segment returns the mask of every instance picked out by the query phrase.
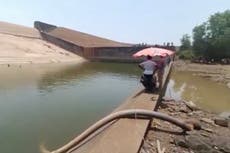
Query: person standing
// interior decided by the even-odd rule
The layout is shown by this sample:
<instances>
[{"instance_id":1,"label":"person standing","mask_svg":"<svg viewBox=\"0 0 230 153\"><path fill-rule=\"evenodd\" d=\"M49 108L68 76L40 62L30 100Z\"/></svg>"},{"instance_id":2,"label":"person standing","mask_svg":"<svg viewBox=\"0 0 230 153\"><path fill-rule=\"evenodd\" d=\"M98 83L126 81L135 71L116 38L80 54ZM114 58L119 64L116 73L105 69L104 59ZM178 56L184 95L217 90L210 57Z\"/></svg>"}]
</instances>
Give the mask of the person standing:
<instances>
[{"instance_id":1,"label":"person standing","mask_svg":"<svg viewBox=\"0 0 230 153\"><path fill-rule=\"evenodd\" d=\"M159 85L158 88L161 89L162 87L163 77L165 65L165 58L162 56L160 56L160 58L157 62L157 66L158 70L157 73L157 77Z\"/></svg>"},{"instance_id":2,"label":"person standing","mask_svg":"<svg viewBox=\"0 0 230 153\"><path fill-rule=\"evenodd\" d=\"M171 59L170 55L166 53L165 62L166 63L165 66L170 64L171 60Z\"/></svg>"},{"instance_id":3,"label":"person standing","mask_svg":"<svg viewBox=\"0 0 230 153\"><path fill-rule=\"evenodd\" d=\"M157 63L156 64L153 60L152 62L152 57L148 55L147 58L147 60L139 64L139 67L144 70L143 74L146 79L147 85L148 83L147 88L147 90L151 90L149 91L153 90L151 88L152 86L150 85L154 82L152 82L154 73L155 73L156 69Z\"/></svg>"}]
</instances>

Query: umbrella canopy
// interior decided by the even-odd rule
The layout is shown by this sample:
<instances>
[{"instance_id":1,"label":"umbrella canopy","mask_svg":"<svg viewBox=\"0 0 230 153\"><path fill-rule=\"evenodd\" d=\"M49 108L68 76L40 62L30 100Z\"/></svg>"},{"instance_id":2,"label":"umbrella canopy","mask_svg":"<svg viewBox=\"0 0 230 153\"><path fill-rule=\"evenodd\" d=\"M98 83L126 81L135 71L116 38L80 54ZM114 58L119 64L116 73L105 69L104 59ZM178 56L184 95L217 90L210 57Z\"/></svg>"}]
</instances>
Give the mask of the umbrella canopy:
<instances>
[{"instance_id":1,"label":"umbrella canopy","mask_svg":"<svg viewBox=\"0 0 230 153\"><path fill-rule=\"evenodd\" d=\"M134 54L133 53L133 57L136 57L145 56L149 55L153 57L154 56L165 56L174 54L174 53L173 51L161 48L149 47L151 48L148 48L141 50Z\"/></svg>"}]
</instances>

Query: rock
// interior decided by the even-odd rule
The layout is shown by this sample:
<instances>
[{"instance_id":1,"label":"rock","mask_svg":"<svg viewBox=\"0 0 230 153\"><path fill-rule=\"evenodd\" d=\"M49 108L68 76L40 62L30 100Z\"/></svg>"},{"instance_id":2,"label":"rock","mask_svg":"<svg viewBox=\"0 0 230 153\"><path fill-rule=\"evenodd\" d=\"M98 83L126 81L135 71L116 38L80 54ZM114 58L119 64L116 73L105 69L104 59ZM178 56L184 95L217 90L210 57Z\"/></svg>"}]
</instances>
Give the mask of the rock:
<instances>
[{"instance_id":1,"label":"rock","mask_svg":"<svg viewBox=\"0 0 230 153\"><path fill-rule=\"evenodd\" d=\"M212 144L210 142L206 137L206 140L203 136L196 134L197 135L192 135L186 136L186 143L189 147L191 149L195 152L206 153L213 153L213 151L217 151L213 148L212 149Z\"/></svg>"},{"instance_id":2,"label":"rock","mask_svg":"<svg viewBox=\"0 0 230 153\"><path fill-rule=\"evenodd\" d=\"M200 115L204 113L203 111L199 110L192 112L197 115Z\"/></svg>"},{"instance_id":3,"label":"rock","mask_svg":"<svg viewBox=\"0 0 230 153\"><path fill-rule=\"evenodd\" d=\"M224 118L215 118L214 120L215 124L220 125L218 126L229 127L229 120L228 120Z\"/></svg>"},{"instance_id":4,"label":"rock","mask_svg":"<svg viewBox=\"0 0 230 153\"><path fill-rule=\"evenodd\" d=\"M183 106L179 108L179 112L185 113L189 113L189 112L186 106L183 107Z\"/></svg>"},{"instance_id":5,"label":"rock","mask_svg":"<svg viewBox=\"0 0 230 153\"><path fill-rule=\"evenodd\" d=\"M168 108L168 111L172 113L173 112L174 112L176 111L172 108Z\"/></svg>"},{"instance_id":6,"label":"rock","mask_svg":"<svg viewBox=\"0 0 230 153\"><path fill-rule=\"evenodd\" d=\"M193 127L193 129L200 130L201 130L201 124L198 120L194 119L189 119L184 121L186 122L184 123L191 124Z\"/></svg>"},{"instance_id":7,"label":"rock","mask_svg":"<svg viewBox=\"0 0 230 153\"><path fill-rule=\"evenodd\" d=\"M207 132L212 133L213 133L213 130L208 128L203 128L201 129Z\"/></svg>"},{"instance_id":8,"label":"rock","mask_svg":"<svg viewBox=\"0 0 230 153\"><path fill-rule=\"evenodd\" d=\"M195 127L191 124L188 124L186 125L188 128L186 132L188 131L192 131L194 128Z\"/></svg>"},{"instance_id":9,"label":"rock","mask_svg":"<svg viewBox=\"0 0 230 153\"><path fill-rule=\"evenodd\" d=\"M209 134L205 133L201 133L201 135L205 137L209 137Z\"/></svg>"},{"instance_id":10,"label":"rock","mask_svg":"<svg viewBox=\"0 0 230 153\"><path fill-rule=\"evenodd\" d=\"M200 110L200 108L199 108L191 101L183 101L187 107L193 111Z\"/></svg>"},{"instance_id":11,"label":"rock","mask_svg":"<svg viewBox=\"0 0 230 153\"><path fill-rule=\"evenodd\" d=\"M175 144L175 142L173 138L170 138L170 142L169 140L170 144Z\"/></svg>"},{"instance_id":12,"label":"rock","mask_svg":"<svg viewBox=\"0 0 230 153\"><path fill-rule=\"evenodd\" d=\"M214 123L215 122L211 119L205 118L201 118L200 120L206 123L211 124L213 125Z\"/></svg>"},{"instance_id":13,"label":"rock","mask_svg":"<svg viewBox=\"0 0 230 153\"><path fill-rule=\"evenodd\" d=\"M164 102L160 104L160 106L163 110L164 109L169 107L167 103Z\"/></svg>"},{"instance_id":14,"label":"rock","mask_svg":"<svg viewBox=\"0 0 230 153\"><path fill-rule=\"evenodd\" d=\"M222 112L219 116L223 118L229 119L230 121L230 112Z\"/></svg>"},{"instance_id":15,"label":"rock","mask_svg":"<svg viewBox=\"0 0 230 153\"><path fill-rule=\"evenodd\" d=\"M185 139L181 138L175 138L174 140L174 144L181 147L185 148L189 148L188 144L186 143Z\"/></svg>"},{"instance_id":16,"label":"rock","mask_svg":"<svg viewBox=\"0 0 230 153\"><path fill-rule=\"evenodd\" d=\"M159 126L160 128L161 124L159 122L154 120L152 123L152 126L155 127Z\"/></svg>"},{"instance_id":17,"label":"rock","mask_svg":"<svg viewBox=\"0 0 230 153\"><path fill-rule=\"evenodd\" d=\"M222 136L218 136L214 137L212 141L213 141L213 145L215 145L218 149L219 150L225 153L230 153L230 137Z\"/></svg>"}]
</instances>

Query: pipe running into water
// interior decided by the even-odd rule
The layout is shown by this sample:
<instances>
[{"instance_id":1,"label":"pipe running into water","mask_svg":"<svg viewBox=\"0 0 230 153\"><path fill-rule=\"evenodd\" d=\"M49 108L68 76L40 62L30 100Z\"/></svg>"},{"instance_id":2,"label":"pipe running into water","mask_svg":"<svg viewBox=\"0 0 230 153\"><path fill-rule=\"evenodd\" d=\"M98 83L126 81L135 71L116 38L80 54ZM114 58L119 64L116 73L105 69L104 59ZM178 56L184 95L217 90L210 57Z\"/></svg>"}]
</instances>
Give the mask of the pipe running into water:
<instances>
[{"instance_id":1,"label":"pipe running into water","mask_svg":"<svg viewBox=\"0 0 230 153\"><path fill-rule=\"evenodd\" d=\"M145 119L150 119L154 118L163 120L171 123L181 128L186 131L190 131L191 130L191 126L180 120L169 116L165 114L153 111L140 109L127 109L129 110L124 110L113 113L105 117L97 122L91 126L78 136L68 143L62 147L58 149L53 151L49 151L44 148L46 147L41 146L41 152L44 153L65 153L75 146L77 145L93 133L102 127L111 122L122 118Z\"/></svg>"}]
</instances>

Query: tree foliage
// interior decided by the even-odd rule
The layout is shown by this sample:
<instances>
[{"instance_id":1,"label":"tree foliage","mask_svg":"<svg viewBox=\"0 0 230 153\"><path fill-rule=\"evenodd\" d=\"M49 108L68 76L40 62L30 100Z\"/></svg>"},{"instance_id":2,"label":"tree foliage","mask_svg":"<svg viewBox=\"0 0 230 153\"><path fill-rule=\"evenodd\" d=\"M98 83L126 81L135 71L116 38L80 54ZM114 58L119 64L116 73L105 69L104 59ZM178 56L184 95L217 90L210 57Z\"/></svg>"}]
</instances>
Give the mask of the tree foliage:
<instances>
[{"instance_id":1,"label":"tree foliage","mask_svg":"<svg viewBox=\"0 0 230 153\"><path fill-rule=\"evenodd\" d=\"M184 34L181 39L181 42L180 51L186 50L190 50L191 48L191 40L189 39L191 39L189 35L188 34Z\"/></svg>"},{"instance_id":2,"label":"tree foliage","mask_svg":"<svg viewBox=\"0 0 230 153\"><path fill-rule=\"evenodd\" d=\"M226 58L230 58L230 10L228 10L222 13L217 13L211 16L208 21L200 25L196 26L193 30L193 50L195 55L197 56L201 56L206 58L220 60L218 59Z\"/></svg>"}]
</instances>

